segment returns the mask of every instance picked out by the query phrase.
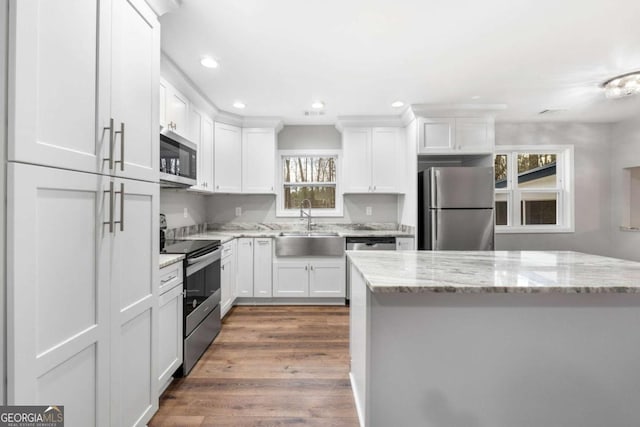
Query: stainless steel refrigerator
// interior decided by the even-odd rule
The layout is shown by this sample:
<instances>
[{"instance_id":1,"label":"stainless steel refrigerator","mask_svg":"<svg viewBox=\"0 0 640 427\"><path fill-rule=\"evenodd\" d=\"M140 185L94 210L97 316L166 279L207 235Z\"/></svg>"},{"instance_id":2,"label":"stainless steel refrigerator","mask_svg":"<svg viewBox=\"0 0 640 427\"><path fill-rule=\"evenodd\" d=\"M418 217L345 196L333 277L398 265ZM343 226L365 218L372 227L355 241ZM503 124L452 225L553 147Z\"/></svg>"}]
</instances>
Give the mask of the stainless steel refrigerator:
<instances>
[{"instance_id":1,"label":"stainless steel refrigerator","mask_svg":"<svg viewBox=\"0 0 640 427\"><path fill-rule=\"evenodd\" d=\"M418 182L418 250L494 250L494 178L493 167L457 167L433 167L419 173Z\"/></svg>"}]
</instances>

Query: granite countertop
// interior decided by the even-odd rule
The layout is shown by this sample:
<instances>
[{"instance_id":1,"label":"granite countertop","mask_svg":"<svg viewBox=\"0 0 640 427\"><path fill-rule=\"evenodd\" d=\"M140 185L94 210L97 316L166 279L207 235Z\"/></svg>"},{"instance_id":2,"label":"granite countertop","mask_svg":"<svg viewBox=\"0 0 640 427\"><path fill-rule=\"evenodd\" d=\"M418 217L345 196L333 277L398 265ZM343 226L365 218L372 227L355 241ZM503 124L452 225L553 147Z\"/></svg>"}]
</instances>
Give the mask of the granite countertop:
<instances>
[{"instance_id":1,"label":"granite countertop","mask_svg":"<svg viewBox=\"0 0 640 427\"><path fill-rule=\"evenodd\" d=\"M370 290L375 293L449 292L454 293L549 293L553 292L568 293L640 293L640 263L576 252L531 251L346 251L353 266L361 272Z\"/></svg>"},{"instance_id":2,"label":"granite countertop","mask_svg":"<svg viewBox=\"0 0 640 427\"><path fill-rule=\"evenodd\" d=\"M221 231L214 230L203 233L194 234L182 237L182 239L189 240L220 240L223 244L235 238L241 238L245 237L252 238L273 238L278 236L284 230L227 230ZM341 237L385 237L389 236L394 237L413 237L413 234L397 230L312 230L320 232L335 232Z\"/></svg>"},{"instance_id":3,"label":"granite countertop","mask_svg":"<svg viewBox=\"0 0 640 427\"><path fill-rule=\"evenodd\" d=\"M180 261L184 260L185 256L182 254L160 254L159 257L159 268L163 268L170 265Z\"/></svg>"}]
</instances>

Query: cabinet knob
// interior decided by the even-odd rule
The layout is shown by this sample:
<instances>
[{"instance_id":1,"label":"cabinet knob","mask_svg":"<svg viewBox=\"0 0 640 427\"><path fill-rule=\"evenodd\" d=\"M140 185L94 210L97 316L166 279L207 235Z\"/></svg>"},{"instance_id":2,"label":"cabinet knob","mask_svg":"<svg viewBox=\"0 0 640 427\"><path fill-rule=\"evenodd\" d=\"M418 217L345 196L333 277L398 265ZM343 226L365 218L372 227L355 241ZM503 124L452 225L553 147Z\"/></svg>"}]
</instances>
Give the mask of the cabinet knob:
<instances>
[{"instance_id":1,"label":"cabinet knob","mask_svg":"<svg viewBox=\"0 0 640 427\"><path fill-rule=\"evenodd\" d=\"M219 189L221 187L218 185L217 184L216 189Z\"/></svg>"}]
</instances>

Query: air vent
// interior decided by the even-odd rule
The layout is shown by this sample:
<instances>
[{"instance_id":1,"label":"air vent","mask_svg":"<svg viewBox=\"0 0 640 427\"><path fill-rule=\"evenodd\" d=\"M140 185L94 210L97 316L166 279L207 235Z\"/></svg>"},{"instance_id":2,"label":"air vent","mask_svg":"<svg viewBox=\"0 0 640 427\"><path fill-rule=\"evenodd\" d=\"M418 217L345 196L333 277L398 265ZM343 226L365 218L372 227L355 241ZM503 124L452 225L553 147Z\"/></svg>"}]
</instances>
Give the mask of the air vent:
<instances>
[{"instance_id":1,"label":"air vent","mask_svg":"<svg viewBox=\"0 0 640 427\"><path fill-rule=\"evenodd\" d=\"M306 116L315 117L322 116L326 115L324 111L309 111L307 110L302 113Z\"/></svg>"},{"instance_id":2,"label":"air vent","mask_svg":"<svg viewBox=\"0 0 640 427\"><path fill-rule=\"evenodd\" d=\"M543 110L538 113L539 115L552 114L568 111L565 109L546 109L544 110Z\"/></svg>"}]
</instances>

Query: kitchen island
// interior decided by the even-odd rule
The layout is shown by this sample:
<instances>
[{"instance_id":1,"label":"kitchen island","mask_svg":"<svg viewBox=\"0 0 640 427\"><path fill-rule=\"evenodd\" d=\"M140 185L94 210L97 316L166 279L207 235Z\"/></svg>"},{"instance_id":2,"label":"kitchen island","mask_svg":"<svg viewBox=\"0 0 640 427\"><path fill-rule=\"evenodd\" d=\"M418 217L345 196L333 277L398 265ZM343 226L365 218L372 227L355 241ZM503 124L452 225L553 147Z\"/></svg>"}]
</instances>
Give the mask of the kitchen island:
<instances>
[{"instance_id":1,"label":"kitchen island","mask_svg":"<svg viewBox=\"0 0 640 427\"><path fill-rule=\"evenodd\" d=\"M350 323L351 380L361 425L374 426L478 427L623 426L639 425L640 414L640 263L573 252L482 252L428 251L378 252L347 252L352 267L350 277L352 289Z\"/></svg>"}]
</instances>

